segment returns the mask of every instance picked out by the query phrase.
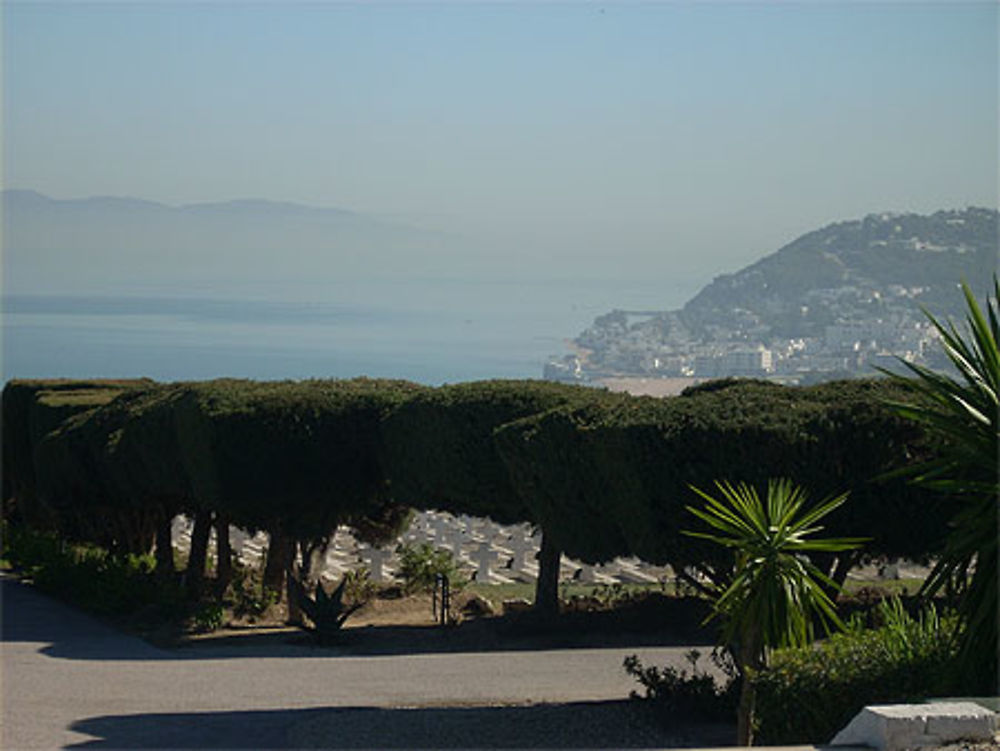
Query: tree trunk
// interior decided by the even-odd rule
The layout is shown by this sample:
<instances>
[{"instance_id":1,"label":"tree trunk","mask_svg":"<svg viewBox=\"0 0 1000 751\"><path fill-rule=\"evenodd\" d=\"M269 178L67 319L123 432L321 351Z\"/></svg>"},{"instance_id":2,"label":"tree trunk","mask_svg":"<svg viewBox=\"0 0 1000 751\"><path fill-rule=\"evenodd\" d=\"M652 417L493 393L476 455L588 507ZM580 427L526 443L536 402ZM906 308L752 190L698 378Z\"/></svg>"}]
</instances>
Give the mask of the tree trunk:
<instances>
[{"instance_id":1,"label":"tree trunk","mask_svg":"<svg viewBox=\"0 0 1000 751\"><path fill-rule=\"evenodd\" d=\"M561 552L543 529L540 551L538 552L539 573L536 585L536 591L534 609L536 614L548 618L557 616L559 611L559 603L558 590L561 556Z\"/></svg>"},{"instance_id":2,"label":"tree trunk","mask_svg":"<svg viewBox=\"0 0 1000 751\"><path fill-rule=\"evenodd\" d=\"M830 577L837 587L837 591L831 594L831 598L836 602L836 597L842 589L846 580L848 572L857 563L859 556L856 551L846 551L839 554L836 558L836 564Z\"/></svg>"},{"instance_id":3,"label":"tree trunk","mask_svg":"<svg viewBox=\"0 0 1000 751\"><path fill-rule=\"evenodd\" d=\"M737 746L751 746L753 742L753 721L755 698L755 691L746 673L744 673L738 707L737 726Z\"/></svg>"},{"instance_id":4,"label":"tree trunk","mask_svg":"<svg viewBox=\"0 0 1000 751\"><path fill-rule=\"evenodd\" d=\"M212 513L208 511L199 511L195 516L194 525L191 537L191 547L185 577L185 584L190 597L197 598L201 593L204 581L208 547L212 523Z\"/></svg>"},{"instance_id":5,"label":"tree trunk","mask_svg":"<svg viewBox=\"0 0 1000 751\"><path fill-rule=\"evenodd\" d=\"M302 590L308 591L309 583L310 556L312 551L303 542L289 541L289 552L286 563L286 593L288 609L287 624L302 627L304 623L303 615L297 593ZM296 567L297 550L301 552L302 558L302 566Z\"/></svg>"},{"instance_id":6,"label":"tree trunk","mask_svg":"<svg viewBox=\"0 0 1000 751\"><path fill-rule=\"evenodd\" d=\"M286 570L288 566L289 550L290 545L288 539L278 525L269 530L269 542L263 576L263 586L265 590L270 590L276 593L279 600L284 596Z\"/></svg>"},{"instance_id":7,"label":"tree trunk","mask_svg":"<svg viewBox=\"0 0 1000 751\"><path fill-rule=\"evenodd\" d=\"M215 524L217 545L216 590L217 598L222 598L232 579L233 572L232 561L232 550L229 532L229 517L225 515L218 515Z\"/></svg>"},{"instance_id":8,"label":"tree trunk","mask_svg":"<svg viewBox=\"0 0 1000 751\"><path fill-rule=\"evenodd\" d=\"M172 543L172 518L166 514L156 527L155 542L156 573L158 577L165 579L171 578L175 573L175 568Z\"/></svg>"},{"instance_id":9,"label":"tree trunk","mask_svg":"<svg viewBox=\"0 0 1000 751\"><path fill-rule=\"evenodd\" d=\"M756 627L752 627L740 636L743 640L739 648L739 660L742 680L737 719L737 746L751 746L753 742L753 730L755 707L755 689L750 678L750 673L759 670L764 664L764 652L760 640L760 636Z\"/></svg>"}]
</instances>

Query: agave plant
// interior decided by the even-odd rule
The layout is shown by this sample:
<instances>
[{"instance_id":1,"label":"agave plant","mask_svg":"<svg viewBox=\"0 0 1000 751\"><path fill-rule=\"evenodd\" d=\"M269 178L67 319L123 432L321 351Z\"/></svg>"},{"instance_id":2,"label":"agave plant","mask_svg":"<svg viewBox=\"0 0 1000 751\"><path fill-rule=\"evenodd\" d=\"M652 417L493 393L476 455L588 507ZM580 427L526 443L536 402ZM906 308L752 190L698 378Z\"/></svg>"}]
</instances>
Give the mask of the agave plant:
<instances>
[{"instance_id":1,"label":"agave plant","mask_svg":"<svg viewBox=\"0 0 1000 751\"><path fill-rule=\"evenodd\" d=\"M966 689L985 691L998 690L998 664L1000 657L998 591L998 507L1000 503L998 480L998 418L1000 387L1000 354L998 350L1000 282L993 277L994 299L987 298L985 315L967 284L961 285L967 304L966 331L961 331L951 322L944 323L924 311L939 335L945 352L959 375L955 377L903 361L910 374L883 373L909 386L919 398L914 404L891 404L897 412L923 425L932 434L943 439L943 450L932 460L907 469L914 481L953 497L957 506L945 547L921 591L927 597L956 582L965 586L959 609L962 622L959 668Z\"/></svg>"},{"instance_id":2,"label":"agave plant","mask_svg":"<svg viewBox=\"0 0 1000 751\"><path fill-rule=\"evenodd\" d=\"M344 577L332 594L327 594L321 582L316 585L315 598L309 596L303 585L291 577L296 597L302 610L313 624L312 631L318 643L324 645L335 643L341 628L348 617L361 607L360 603L345 606L344 593L348 579Z\"/></svg>"},{"instance_id":3,"label":"agave plant","mask_svg":"<svg viewBox=\"0 0 1000 751\"><path fill-rule=\"evenodd\" d=\"M809 645L814 637L814 623L818 621L826 632L844 628L827 591L836 591L836 585L805 557L809 552L837 552L858 547L864 541L858 538L835 538L817 539L811 536L822 529L818 521L844 503L847 493L823 501L813 508L806 508L807 498L805 491L788 480L779 479L768 482L766 501L762 501L756 489L747 485L716 481L720 500L695 487L691 488L707 502L703 510L687 506L688 510L716 531L684 531L687 535L708 539L735 551L734 575L729 584L716 590L712 616L722 620L721 642L731 651L743 678L737 722L737 742L741 745L752 745L754 691L750 673L766 666L769 651L776 647Z\"/></svg>"}]
</instances>

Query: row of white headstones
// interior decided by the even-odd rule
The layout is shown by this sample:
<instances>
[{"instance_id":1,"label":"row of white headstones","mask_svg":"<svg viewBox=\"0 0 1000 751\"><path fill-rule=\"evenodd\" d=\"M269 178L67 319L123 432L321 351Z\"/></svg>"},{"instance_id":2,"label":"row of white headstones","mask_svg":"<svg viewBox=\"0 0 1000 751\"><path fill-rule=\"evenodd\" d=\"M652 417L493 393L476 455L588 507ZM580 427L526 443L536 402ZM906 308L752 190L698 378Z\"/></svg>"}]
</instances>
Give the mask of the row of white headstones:
<instances>
[{"instance_id":1,"label":"row of white headstones","mask_svg":"<svg viewBox=\"0 0 1000 751\"><path fill-rule=\"evenodd\" d=\"M366 568L372 581L382 583L394 581L399 568L399 557L396 551L399 545L419 546L425 543L435 548L449 550L462 574L480 583L497 584L534 581L538 575L537 553L540 547L540 534L527 525L500 525L490 520L435 511L424 511L417 514L408 529L393 545L377 548L358 542L347 527L338 527L319 569L319 576L329 581L339 580L346 572ZM649 565L636 558L619 558L607 564L593 566L562 557L560 580L591 584L634 583L654 585L670 574L669 569ZM230 527L230 540L234 553L244 565L256 566L262 563L268 544L268 536L262 532L252 535L236 527ZM192 523L187 517L179 516L173 522L174 546L185 552L189 548ZM210 547L214 547L214 531Z\"/></svg>"}]
</instances>

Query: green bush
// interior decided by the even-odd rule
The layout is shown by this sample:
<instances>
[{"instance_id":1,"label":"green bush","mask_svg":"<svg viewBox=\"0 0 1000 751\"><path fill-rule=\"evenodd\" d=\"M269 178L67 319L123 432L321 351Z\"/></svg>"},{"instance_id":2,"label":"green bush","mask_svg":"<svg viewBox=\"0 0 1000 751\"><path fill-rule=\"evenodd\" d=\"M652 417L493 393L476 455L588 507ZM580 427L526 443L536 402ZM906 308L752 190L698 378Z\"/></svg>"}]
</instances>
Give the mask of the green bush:
<instances>
[{"instance_id":1,"label":"green bush","mask_svg":"<svg viewBox=\"0 0 1000 751\"><path fill-rule=\"evenodd\" d=\"M55 533L34 531L22 525L13 525L0 521L0 540L2 540L2 557L9 565L30 575L35 568L55 561L63 554L63 544Z\"/></svg>"},{"instance_id":2,"label":"green bush","mask_svg":"<svg viewBox=\"0 0 1000 751\"><path fill-rule=\"evenodd\" d=\"M64 553L36 567L31 575L34 583L39 589L94 613L111 616L129 616L150 605L161 605L167 602L180 606L180 595L171 584L157 580L154 575L154 564L150 556L113 555L102 549L90 546L72 546Z\"/></svg>"},{"instance_id":3,"label":"green bush","mask_svg":"<svg viewBox=\"0 0 1000 751\"><path fill-rule=\"evenodd\" d=\"M358 569L346 571L343 576L343 580L345 588L344 597L345 602L352 605L364 606L378 593L378 584L371 579L369 570L363 567Z\"/></svg>"},{"instance_id":4,"label":"green bush","mask_svg":"<svg viewBox=\"0 0 1000 751\"><path fill-rule=\"evenodd\" d=\"M231 604L233 615L238 618L246 618L250 623L254 623L257 619L265 615L270 608L279 601L278 593L264 586L256 572L241 565L235 565L233 571L233 577L230 583L226 598Z\"/></svg>"},{"instance_id":5,"label":"green bush","mask_svg":"<svg viewBox=\"0 0 1000 751\"><path fill-rule=\"evenodd\" d=\"M644 696L633 690L630 695L633 700L642 698L652 703L659 716L667 721L679 718L712 721L729 721L735 713L739 694L739 682L735 675L735 668L724 652L717 650L713 652L712 659L729 677L720 684L712 674L700 669L698 663L702 653L692 648L685 656L691 666L691 671L670 667L644 666L636 655L627 656L623 663L624 670L644 687Z\"/></svg>"},{"instance_id":6,"label":"green bush","mask_svg":"<svg viewBox=\"0 0 1000 751\"><path fill-rule=\"evenodd\" d=\"M4 544L4 558L31 580L38 589L95 614L127 618L155 606L167 618L181 613L182 599L180 590L175 583L155 578L155 560L149 555L113 554L96 546L67 544L51 533L35 531L21 526L5 525L3 530Z\"/></svg>"},{"instance_id":7,"label":"green bush","mask_svg":"<svg viewBox=\"0 0 1000 751\"><path fill-rule=\"evenodd\" d=\"M204 633L209 633L221 628L224 623L224 613L223 608L218 602L206 602L199 606L195 611L193 615L193 622L197 631Z\"/></svg>"},{"instance_id":8,"label":"green bush","mask_svg":"<svg viewBox=\"0 0 1000 751\"><path fill-rule=\"evenodd\" d=\"M434 588L437 575L448 576L451 588L458 589L465 584L461 579L452 552L445 549L437 549L429 543L424 543L418 546L403 545L396 549L400 559L399 574L404 582L405 589L409 592L428 591Z\"/></svg>"},{"instance_id":9,"label":"green bush","mask_svg":"<svg viewBox=\"0 0 1000 751\"><path fill-rule=\"evenodd\" d=\"M911 617L895 598L881 603L874 615L884 626L865 630L861 616L853 617L846 632L834 636L814 647L779 650L773 654L769 667L753 676L756 690L757 741L766 745L827 742L866 705L914 701L950 693L950 669L957 652L955 637L957 621L953 616L941 618L930 605L916 618Z\"/></svg>"}]
</instances>

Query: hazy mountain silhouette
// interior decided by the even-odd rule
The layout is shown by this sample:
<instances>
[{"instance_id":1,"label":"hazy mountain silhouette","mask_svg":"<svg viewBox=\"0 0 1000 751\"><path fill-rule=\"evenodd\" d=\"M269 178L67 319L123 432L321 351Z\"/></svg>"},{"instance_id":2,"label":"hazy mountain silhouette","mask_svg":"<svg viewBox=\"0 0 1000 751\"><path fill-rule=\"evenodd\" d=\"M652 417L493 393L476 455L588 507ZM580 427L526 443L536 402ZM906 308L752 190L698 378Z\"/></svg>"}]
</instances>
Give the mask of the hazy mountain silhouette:
<instances>
[{"instance_id":1,"label":"hazy mountain silhouette","mask_svg":"<svg viewBox=\"0 0 1000 751\"><path fill-rule=\"evenodd\" d=\"M455 259L461 244L457 237L385 221L351 211L253 199L174 206L128 197L99 197L59 200L28 190L7 190L2 193L5 284L8 290L57 288L68 289L83 284L155 280L159 283L222 280L314 280L318 277L338 278L371 270L414 272L437 266L446 266Z\"/></svg>"}]
</instances>

